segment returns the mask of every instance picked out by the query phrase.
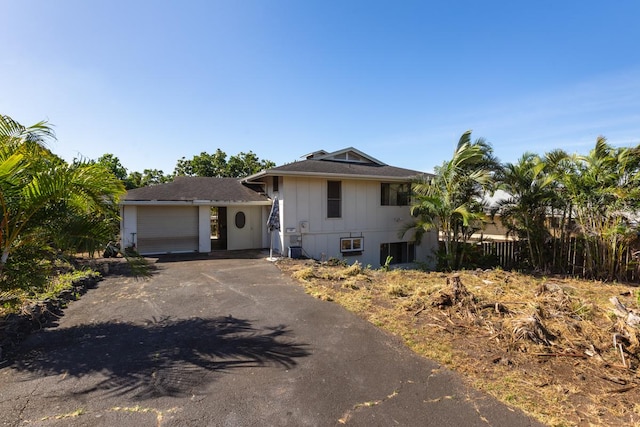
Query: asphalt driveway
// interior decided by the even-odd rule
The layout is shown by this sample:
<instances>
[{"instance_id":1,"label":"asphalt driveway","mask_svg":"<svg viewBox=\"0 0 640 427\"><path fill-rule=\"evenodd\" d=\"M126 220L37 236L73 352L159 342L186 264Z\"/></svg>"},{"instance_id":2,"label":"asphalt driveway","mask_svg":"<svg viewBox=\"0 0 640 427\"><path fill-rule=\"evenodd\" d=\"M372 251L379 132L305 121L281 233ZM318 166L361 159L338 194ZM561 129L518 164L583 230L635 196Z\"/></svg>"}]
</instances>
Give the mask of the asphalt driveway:
<instances>
[{"instance_id":1,"label":"asphalt driveway","mask_svg":"<svg viewBox=\"0 0 640 427\"><path fill-rule=\"evenodd\" d=\"M411 353L399 341L333 304L310 297L272 264L262 259L208 259L157 263L157 273L149 280L110 277L68 307L56 326L33 334L22 346L20 360L0 370L0 426L294 426L529 426L538 424L517 411L511 410L483 394L464 387L455 374Z\"/></svg>"}]
</instances>

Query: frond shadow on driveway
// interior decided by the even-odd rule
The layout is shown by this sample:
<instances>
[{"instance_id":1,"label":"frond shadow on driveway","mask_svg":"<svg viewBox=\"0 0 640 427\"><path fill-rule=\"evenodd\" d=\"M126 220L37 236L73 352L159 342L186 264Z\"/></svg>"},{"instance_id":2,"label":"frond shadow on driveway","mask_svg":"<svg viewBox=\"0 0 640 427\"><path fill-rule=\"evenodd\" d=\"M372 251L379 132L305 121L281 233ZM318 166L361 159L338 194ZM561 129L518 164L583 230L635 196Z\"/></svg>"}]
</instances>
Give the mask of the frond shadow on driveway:
<instances>
[{"instance_id":1,"label":"frond shadow on driveway","mask_svg":"<svg viewBox=\"0 0 640 427\"><path fill-rule=\"evenodd\" d=\"M132 393L134 398L143 399L165 396L185 396L196 392L210 382L215 380L215 375L240 368L277 366L288 370L297 364L296 359L310 355L307 345L294 342L290 337L291 331L284 325L261 328L254 328L251 321L229 317L216 318L164 319L153 319L144 324L120 323L97 323L66 328L55 328L42 331L24 343L24 357L13 362L12 369L29 372L39 376L61 375L78 378L100 374L102 379L94 386L78 393L101 391L120 395Z\"/></svg>"}]
</instances>

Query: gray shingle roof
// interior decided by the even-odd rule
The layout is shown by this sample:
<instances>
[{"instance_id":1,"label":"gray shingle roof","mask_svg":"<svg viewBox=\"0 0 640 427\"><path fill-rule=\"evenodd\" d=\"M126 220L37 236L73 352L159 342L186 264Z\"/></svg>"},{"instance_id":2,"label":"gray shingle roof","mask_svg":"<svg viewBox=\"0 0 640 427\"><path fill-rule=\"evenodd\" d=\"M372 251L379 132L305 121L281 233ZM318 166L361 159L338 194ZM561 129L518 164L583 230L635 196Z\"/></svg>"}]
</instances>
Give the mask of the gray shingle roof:
<instances>
[{"instance_id":1,"label":"gray shingle roof","mask_svg":"<svg viewBox=\"0 0 640 427\"><path fill-rule=\"evenodd\" d=\"M308 173L314 174L368 176L368 177L409 178L424 174L423 172L407 169L386 165L380 165L372 163L355 163L336 161L310 159L300 161L273 168L266 171L269 175L276 175L280 172L297 173L303 174Z\"/></svg>"},{"instance_id":2,"label":"gray shingle roof","mask_svg":"<svg viewBox=\"0 0 640 427\"><path fill-rule=\"evenodd\" d=\"M237 178L188 177L177 177L173 182L129 190L123 199L125 201L187 201L202 200L222 202L264 202L269 200L266 196L243 184Z\"/></svg>"}]
</instances>

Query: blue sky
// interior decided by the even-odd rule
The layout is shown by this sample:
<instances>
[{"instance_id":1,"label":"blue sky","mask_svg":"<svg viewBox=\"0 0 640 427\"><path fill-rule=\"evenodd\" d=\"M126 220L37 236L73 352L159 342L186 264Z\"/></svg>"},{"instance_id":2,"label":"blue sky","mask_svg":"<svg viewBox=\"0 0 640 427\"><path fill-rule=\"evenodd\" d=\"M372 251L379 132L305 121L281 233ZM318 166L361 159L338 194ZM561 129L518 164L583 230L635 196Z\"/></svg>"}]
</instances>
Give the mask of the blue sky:
<instances>
[{"instance_id":1,"label":"blue sky","mask_svg":"<svg viewBox=\"0 0 640 427\"><path fill-rule=\"evenodd\" d=\"M557 148L584 154L594 146L597 135L605 135L613 146L640 145L640 2L635 0L599 1L385 1L235 0L231 1L93 0L0 0L2 53L0 57L0 111L27 125L47 118L54 125L59 139L50 148L69 161L75 157L95 158L113 152L130 171L157 168L171 173L178 158L221 149L229 155L250 151L283 165L319 148L330 151L353 146L389 164L428 172L450 157L460 135L468 129L492 143L496 155L503 161L514 161L526 151L542 153Z\"/></svg>"}]
</instances>

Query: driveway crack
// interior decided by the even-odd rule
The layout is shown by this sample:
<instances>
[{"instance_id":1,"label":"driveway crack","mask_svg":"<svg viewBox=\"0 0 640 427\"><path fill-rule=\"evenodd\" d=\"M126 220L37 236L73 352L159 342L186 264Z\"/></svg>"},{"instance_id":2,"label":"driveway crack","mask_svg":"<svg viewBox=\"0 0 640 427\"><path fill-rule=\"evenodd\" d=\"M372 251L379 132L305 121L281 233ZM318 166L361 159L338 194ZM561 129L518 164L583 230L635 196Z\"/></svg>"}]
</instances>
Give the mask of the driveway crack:
<instances>
[{"instance_id":1,"label":"driveway crack","mask_svg":"<svg viewBox=\"0 0 640 427\"><path fill-rule=\"evenodd\" d=\"M482 421L489 426L491 426L492 425L488 419L483 415L480 408L478 404L478 400L477 398L473 398L468 392L467 395L467 401L468 401L472 404L473 408L477 414L481 421Z\"/></svg>"},{"instance_id":2,"label":"driveway crack","mask_svg":"<svg viewBox=\"0 0 640 427\"><path fill-rule=\"evenodd\" d=\"M392 393L380 399L362 402L355 404L351 409L347 410L343 416L337 420L339 424L347 424L352 417L354 413L356 413L382 404L389 400L394 398L399 395L402 388L402 383L400 386L392 391Z\"/></svg>"},{"instance_id":3,"label":"driveway crack","mask_svg":"<svg viewBox=\"0 0 640 427\"><path fill-rule=\"evenodd\" d=\"M26 410L29 405L31 400L35 394L43 380L41 380L36 382L31 392L26 396L26 400L24 404L22 406L18 414L18 417L15 425L16 427L20 425L24 422L24 418L23 417Z\"/></svg>"},{"instance_id":4,"label":"driveway crack","mask_svg":"<svg viewBox=\"0 0 640 427\"><path fill-rule=\"evenodd\" d=\"M231 291L239 295L252 301L258 305L263 305L256 297L251 294L237 289L233 286L225 283L215 277L205 273L200 273L204 276Z\"/></svg>"}]
</instances>

